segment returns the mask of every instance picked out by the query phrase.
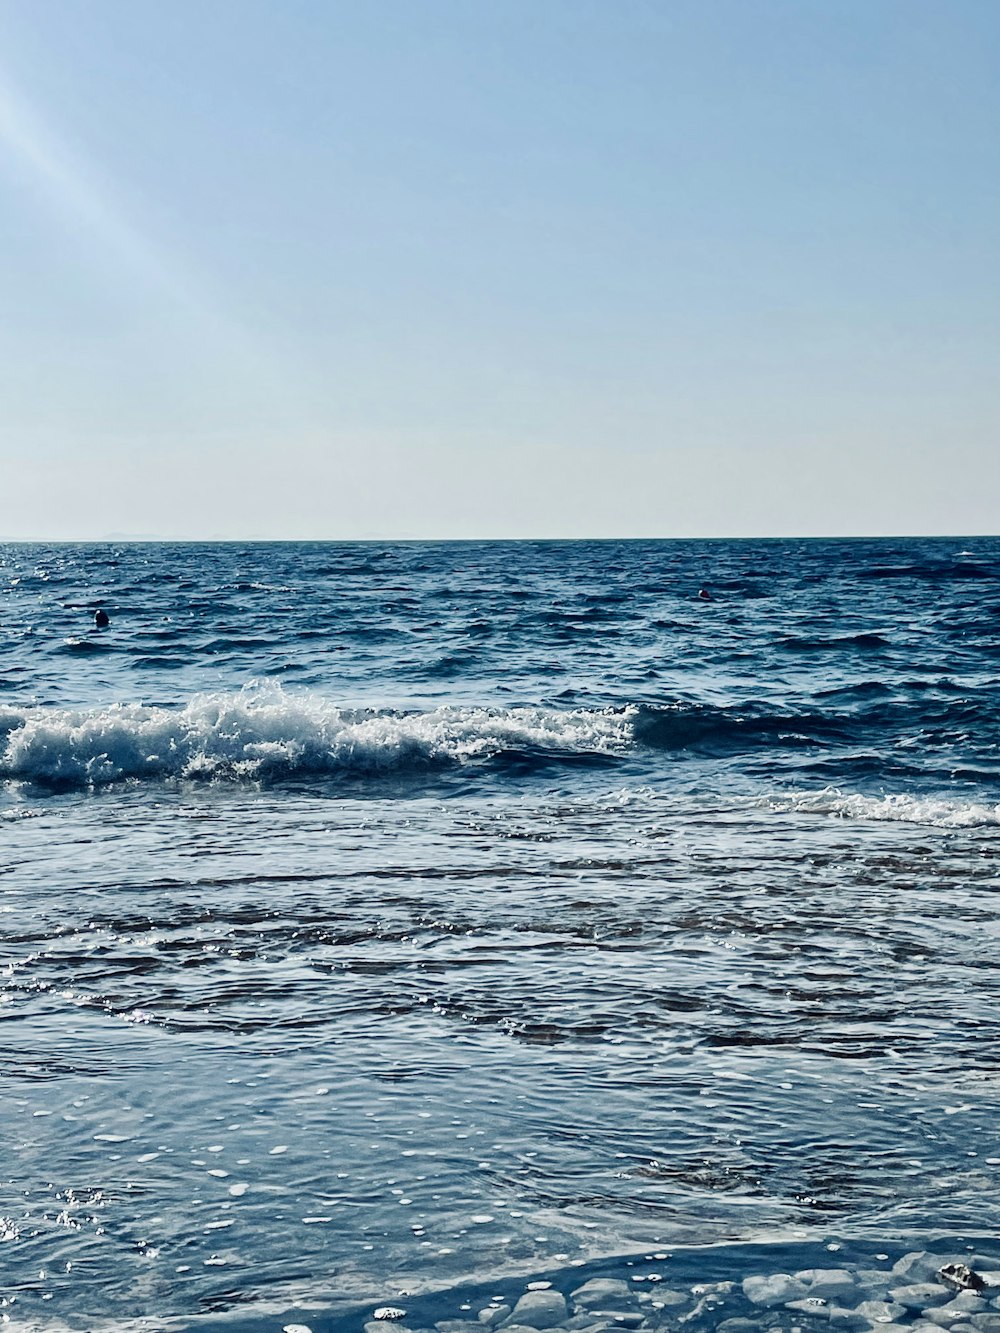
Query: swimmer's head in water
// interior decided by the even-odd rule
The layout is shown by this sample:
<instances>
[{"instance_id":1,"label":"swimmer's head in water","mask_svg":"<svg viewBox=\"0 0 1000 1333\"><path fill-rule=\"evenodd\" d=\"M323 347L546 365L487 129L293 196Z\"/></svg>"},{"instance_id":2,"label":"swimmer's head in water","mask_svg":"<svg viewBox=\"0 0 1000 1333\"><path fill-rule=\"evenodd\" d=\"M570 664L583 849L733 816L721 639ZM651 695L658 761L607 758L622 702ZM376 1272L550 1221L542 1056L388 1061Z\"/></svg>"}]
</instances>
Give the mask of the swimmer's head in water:
<instances>
[{"instance_id":1,"label":"swimmer's head in water","mask_svg":"<svg viewBox=\"0 0 1000 1333\"><path fill-rule=\"evenodd\" d=\"M95 613L95 625L98 627L107 627L110 622L108 614L102 609L98 609Z\"/></svg>"}]
</instances>

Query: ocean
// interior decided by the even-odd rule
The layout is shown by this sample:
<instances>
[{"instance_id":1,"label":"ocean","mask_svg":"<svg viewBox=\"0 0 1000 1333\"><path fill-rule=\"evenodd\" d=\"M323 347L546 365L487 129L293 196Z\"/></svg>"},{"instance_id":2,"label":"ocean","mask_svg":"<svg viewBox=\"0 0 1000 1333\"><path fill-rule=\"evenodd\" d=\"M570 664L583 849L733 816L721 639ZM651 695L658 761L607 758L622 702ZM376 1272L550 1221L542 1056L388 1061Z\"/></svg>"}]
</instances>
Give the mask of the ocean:
<instances>
[{"instance_id":1,"label":"ocean","mask_svg":"<svg viewBox=\"0 0 1000 1333\"><path fill-rule=\"evenodd\" d=\"M592 1277L681 1288L760 1271L871 1270L909 1251L971 1255L1000 1230L1000 976L1000 539L3 545L0 552L4 636L0 648L0 1312L17 1328L359 1329L376 1304L399 1306L409 1326L478 1321L476 1300L515 1299L530 1278L560 1298ZM645 1298L645 1327L666 1326L671 1303ZM713 1306L688 1310L686 1329L721 1326Z\"/></svg>"}]
</instances>

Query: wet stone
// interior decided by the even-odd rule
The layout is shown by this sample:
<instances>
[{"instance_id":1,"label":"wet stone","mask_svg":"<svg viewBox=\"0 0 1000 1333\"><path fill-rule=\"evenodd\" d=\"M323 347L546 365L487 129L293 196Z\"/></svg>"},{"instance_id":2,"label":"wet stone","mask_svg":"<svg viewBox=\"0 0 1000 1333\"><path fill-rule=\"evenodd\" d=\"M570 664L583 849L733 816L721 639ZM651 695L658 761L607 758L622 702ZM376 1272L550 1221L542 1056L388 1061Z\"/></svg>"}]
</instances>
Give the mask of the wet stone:
<instances>
[{"instance_id":1,"label":"wet stone","mask_svg":"<svg viewBox=\"0 0 1000 1333\"><path fill-rule=\"evenodd\" d=\"M786 1302L784 1308L795 1313L799 1313L816 1317L829 1317L829 1304L827 1300L821 1297L808 1296L798 1300Z\"/></svg>"},{"instance_id":2,"label":"wet stone","mask_svg":"<svg viewBox=\"0 0 1000 1333\"><path fill-rule=\"evenodd\" d=\"M570 1298L575 1305L589 1309L603 1309L607 1310L629 1308L634 1304L633 1292L628 1283L622 1280L593 1278L572 1292Z\"/></svg>"},{"instance_id":3,"label":"wet stone","mask_svg":"<svg viewBox=\"0 0 1000 1333\"><path fill-rule=\"evenodd\" d=\"M907 1315L907 1308L901 1304L874 1299L870 1299L862 1302L857 1308L857 1313L862 1315L872 1323L885 1324L896 1322Z\"/></svg>"},{"instance_id":4,"label":"wet stone","mask_svg":"<svg viewBox=\"0 0 1000 1333\"><path fill-rule=\"evenodd\" d=\"M937 1283L923 1282L894 1287L890 1291L890 1295L893 1300L911 1310L922 1310L943 1304L951 1298L951 1293L944 1287Z\"/></svg>"},{"instance_id":5,"label":"wet stone","mask_svg":"<svg viewBox=\"0 0 1000 1333\"><path fill-rule=\"evenodd\" d=\"M561 1292L550 1290L528 1290L518 1301L510 1318L510 1323L502 1326L508 1327L512 1324L527 1325L538 1330L550 1329L560 1324L567 1318L568 1313L565 1299Z\"/></svg>"},{"instance_id":6,"label":"wet stone","mask_svg":"<svg viewBox=\"0 0 1000 1333\"><path fill-rule=\"evenodd\" d=\"M925 1310L924 1315L925 1319L936 1324L940 1327L949 1328L953 1325L960 1322L969 1322L971 1315L988 1309L986 1303L980 1300L978 1309L970 1309L970 1299L973 1303L978 1300L973 1293L963 1293L960 1297L956 1297L946 1304L933 1309Z\"/></svg>"},{"instance_id":7,"label":"wet stone","mask_svg":"<svg viewBox=\"0 0 1000 1333\"><path fill-rule=\"evenodd\" d=\"M667 1308L683 1304L687 1304L690 1299L689 1295L684 1291L661 1287L656 1289L654 1303Z\"/></svg>"},{"instance_id":8,"label":"wet stone","mask_svg":"<svg viewBox=\"0 0 1000 1333\"><path fill-rule=\"evenodd\" d=\"M950 1304L933 1309L924 1311L924 1320L938 1329L951 1327L954 1323L965 1320L967 1317L963 1312L950 1309Z\"/></svg>"},{"instance_id":9,"label":"wet stone","mask_svg":"<svg viewBox=\"0 0 1000 1333\"><path fill-rule=\"evenodd\" d=\"M988 1313L975 1313L970 1315L968 1322L980 1333L1000 1333L1000 1314L990 1312Z\"/></svg>"},{"instance_id":10,"label":"wet stone","mask_svg":"<svg viewBox=\"0 0 1000 1333\"><path fill-rule=\"evenodd\" d=\"M747 1277L742 1284L743 1293L753 1304L768 1307L786 1304L790 1301L802 1299L808 1294L806 1286L788 1274L776 1274L765 1277Z\"/></svg>"},{"instance_id":11,"label":"wet stone","mask_svg":"<svg viewBox=\"0 0 1000 1333\"><path fill-rule=\"evenodd\" d=\"M499 1323L511 1314L511 1307L505 1304L487 1307L479 1311L478 1318L481 1323L487 1327L491 1327Z\"/></svg>"},{"instance_id":12,"label":"wet stone","mask_svg":"<svg viewBox=\"0 0 1000 1333\"><path fill-rule=\"evenodd\" d=\"M943 1265L938 1271L938 1279L949 1287L963 1291L979 1292L985 1287L985 1283L981 1275L972 1270L969 1266L961 1262L951 1262Z\"/></svg>"},{"instance_id":13,"label":"wet stone","mask_svg":"<svg viewBox=\"0 0 1000 1333\"><path fill-rule=\"evenodd\" d=\"M846 1303L846 1299L855 1293L858 1284L855 1278L848 1270L840 1268L830 1269L807 1269L794 1273L795 1279L805 1284L809 1297L822 1298L829 1302Z\"/></svg>"},{"instance_id":14,"label":"wet stone","mask_svg":"<svg viewBox=\"0 0 1000 1333\"><path fill-rule=\"evenodd\" d=\"M712 1295L725 1296L730 1294L736 1286L735 1282L726 1280L713 1283L699 1283L691 1289L692 1295L698 1297L706 1295Z\"/></svg>"},{"instance_id":15,"label":"wet stone","mask_svg":"<svg viewBox=\"0 0 1000 1333\"><path fill-rule=\"evenodd\" d=\"M895 1274L888 1268L859 1267L853 1274L856 1284L859 1286L875 1290L885 1290L890 1284L905 1285L907 1280Z\"/></svg>"},{"instance_id":16,"label":"wet stone","mask_svg":"<svg viewBox=\"0 0 1000 1333\"><path fill-rule=\"evenodd\" d=\"M681 1318L680 1323L695 1322L717 1316L725 1302L725 1297L716 1293L710 1292L701 1296L690 1312Z\"/></svg>"},{"instance_id":17,"label":"wet stone","mask_svg":"<svg viewBox=\"0 0 1000 1333\"><path fill-rule=\"evenodd\" d=\"M973 1292L962 1292L952 1295L951 1300L945 1305L937 1308L953 1315L966 1315L983 1313L989 1310L988 1302ZM933 1313L928 1311L928 1317L933 1318Z\"/></svg>"},{"instance_id":18,"label":"wet stone","mask_svg":"<svg viewBox=\"0 0 1000 1333\"><path fill-rule=\"evenodd\" d=\"M846 1333L860 1333L871 1328L871 1323L865 1316L860 1314L855 1310L837 1306L832 1306L829 1310L829 1323L832 1328L842 1330Z\"/></svg>"},{"instance_id":19,"label":"wet stone","mask_svg":"<svg viewBox=\"0 0 1000 1333\"><path fill-rule=\"evenodd\" d=\"M929 1281L937 1281L937 1274L941 1257L924 1251L913 1251L903 1256L893 1264L891 1271L893 1275L910 1283Z\"/></svg>"}]
</instances>

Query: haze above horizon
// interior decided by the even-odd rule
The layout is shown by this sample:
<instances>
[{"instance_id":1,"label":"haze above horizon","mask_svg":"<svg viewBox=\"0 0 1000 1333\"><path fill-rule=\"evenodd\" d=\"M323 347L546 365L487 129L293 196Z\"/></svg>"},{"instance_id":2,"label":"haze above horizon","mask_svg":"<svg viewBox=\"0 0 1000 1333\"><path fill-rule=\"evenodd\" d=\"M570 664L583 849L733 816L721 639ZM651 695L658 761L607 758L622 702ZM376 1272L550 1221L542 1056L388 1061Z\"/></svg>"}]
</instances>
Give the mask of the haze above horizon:
<instances>
[{"instance_id":1,"label":"haze above horizon","mask_svg":"<svg viewBox=\"0 0 1000 1333\"><path fill-rule=\"evenodd\" d=\"M793 0L564 0L338 2L246 0L137 5L131 0L0 0L0 269L5 318L0 325L0 540L98 540L111 531L235 539L944 535L997 532L1000 317L996 255L1000 216L1000 8L990 0Z\"/></svg>"}]
</instances>

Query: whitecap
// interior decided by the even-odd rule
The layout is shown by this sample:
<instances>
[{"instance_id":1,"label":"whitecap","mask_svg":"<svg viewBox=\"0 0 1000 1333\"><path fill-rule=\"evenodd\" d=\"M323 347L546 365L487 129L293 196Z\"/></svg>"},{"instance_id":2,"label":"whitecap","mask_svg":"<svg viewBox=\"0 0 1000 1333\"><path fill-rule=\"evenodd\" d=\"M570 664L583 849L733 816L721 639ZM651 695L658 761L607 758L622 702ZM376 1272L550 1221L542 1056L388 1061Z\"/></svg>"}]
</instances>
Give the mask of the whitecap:
<instances>
[{"instance_id":1,"label":"whitecap","mask_svg":"<svg viewBox=\"0 0 1000 1333\"><path fill-rule=\"evenodd\" d=\"M1000 805L915 796L903 793L872 796L844 792L836 788L826 788L817 792L802 791L771 795L754 802L755 806L781 812L816 814L866 821L885 821L928 825L945 828L972 828L1000 825Z\"/></svg>"},{"instance_id":2,"label":"whitecap","mask_svg":"<svg viewBox=\"0 0 1000 1333\"><path fill-rule=\"evenodd\" d=\"M127 703L85 710L38 707L0 710L0 777L22 781L99 785L124 779L205 778L253 778L310 773L388 773L486 758L505 752L532 751L553 754L620 753L630 748L635 710L559 710L541 707L501 709L452 705L425 712L344 710L320 695L288 693L278 685L254 683L239 691L198 695L177 708Z\"/></svg>"}]
</instances>

